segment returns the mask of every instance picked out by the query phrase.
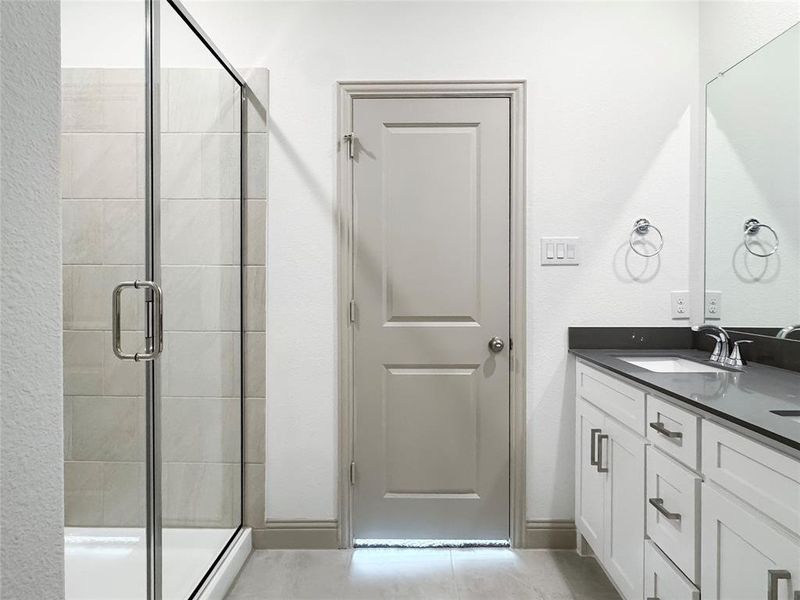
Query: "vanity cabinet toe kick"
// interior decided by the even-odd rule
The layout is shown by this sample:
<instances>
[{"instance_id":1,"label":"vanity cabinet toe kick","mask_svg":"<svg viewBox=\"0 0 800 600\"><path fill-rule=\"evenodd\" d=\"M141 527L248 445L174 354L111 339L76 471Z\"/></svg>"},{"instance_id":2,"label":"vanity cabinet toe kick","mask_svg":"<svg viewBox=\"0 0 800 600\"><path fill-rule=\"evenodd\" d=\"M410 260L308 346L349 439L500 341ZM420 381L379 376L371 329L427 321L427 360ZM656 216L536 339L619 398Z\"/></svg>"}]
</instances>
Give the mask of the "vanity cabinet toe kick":
<instances>
[{"instance_id":1,"label":"vanity cabinet toe kick","mask_svg":"<svg viewBox=\"0 0 800 600\"><path fill-rule=\"evenodd\" d=\"M575 514L579 548L589 548L625 600L700 600L726 600L735 597L769 600L800 600L800 460L704 417L646 387L580 359L576 361L576 487Z\"/></svg>"}]
</instances>

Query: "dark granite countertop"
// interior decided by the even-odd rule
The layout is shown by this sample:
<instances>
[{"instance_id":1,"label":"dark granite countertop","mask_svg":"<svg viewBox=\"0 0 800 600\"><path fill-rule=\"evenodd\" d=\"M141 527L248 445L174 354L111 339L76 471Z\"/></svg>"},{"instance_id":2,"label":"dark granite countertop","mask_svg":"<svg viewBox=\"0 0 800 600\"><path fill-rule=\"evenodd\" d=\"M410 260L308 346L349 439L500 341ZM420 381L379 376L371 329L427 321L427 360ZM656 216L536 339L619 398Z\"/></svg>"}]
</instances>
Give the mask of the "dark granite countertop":
<instances>
[{"instance_id":1,"label":"dark granite countertop","mask_svg":"<svg viewBox=\"0 0 800 600\"><path fill-rule=\"evenodd\" d=\"M632 381L654 389L661 394L686 404L723 422L727 421L772 441L772 447L787 446L795 456L800 449L800 416L783 417L769 411L778 410L800 411L800 373L749 362L742 371L727 370L723 372L701 373L664 373L654 372L621 360L620 357L644 356L670 356L684 358L708 364L708 352L688 349L656 350L570 349L571 353L582 360L604 368Z\"/></svg>"}]
</instances>

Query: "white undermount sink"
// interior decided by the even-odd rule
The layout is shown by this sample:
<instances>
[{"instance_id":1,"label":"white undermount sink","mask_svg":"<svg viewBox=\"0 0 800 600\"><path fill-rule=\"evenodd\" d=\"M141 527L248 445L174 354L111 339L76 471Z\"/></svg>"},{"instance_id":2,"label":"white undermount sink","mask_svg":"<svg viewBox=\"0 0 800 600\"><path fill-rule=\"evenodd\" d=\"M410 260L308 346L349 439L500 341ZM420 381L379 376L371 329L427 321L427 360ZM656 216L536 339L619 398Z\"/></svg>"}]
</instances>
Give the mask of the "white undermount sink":
<instances>
[{"instance_id":1,"label":"white undermount sink","mask_svg":"<svg viewBox=\"0 0 800 600\"><path fill-rule=\"evenodd\" d=\"M666 373L702 373L725 372L725 370L709 365L678 357L670 356L644 356L630 357L620 356L619 358L628 363L648 370L653 372Z\"/></svg>"}]
</instances>

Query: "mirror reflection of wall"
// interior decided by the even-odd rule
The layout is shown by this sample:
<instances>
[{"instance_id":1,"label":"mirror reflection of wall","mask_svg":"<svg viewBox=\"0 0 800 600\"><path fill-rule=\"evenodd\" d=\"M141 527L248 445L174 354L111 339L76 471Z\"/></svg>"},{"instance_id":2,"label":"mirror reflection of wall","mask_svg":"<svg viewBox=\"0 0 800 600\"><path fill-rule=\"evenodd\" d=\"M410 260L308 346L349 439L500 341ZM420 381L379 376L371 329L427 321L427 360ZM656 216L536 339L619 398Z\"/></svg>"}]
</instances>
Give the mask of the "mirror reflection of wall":
<instances>
[{"instance_id":1,"label":"mirror reflection of wall","mask_svg":"<svg viewBox=\"0 0 800 600\"><path fill-rule=\"evenodd\" d=\"M722 292L721 325L726 326L777 329L800 322L800 28L798 24L709 83L707 87L706 194L706 291Z\"/></svg>"}]
</instances>

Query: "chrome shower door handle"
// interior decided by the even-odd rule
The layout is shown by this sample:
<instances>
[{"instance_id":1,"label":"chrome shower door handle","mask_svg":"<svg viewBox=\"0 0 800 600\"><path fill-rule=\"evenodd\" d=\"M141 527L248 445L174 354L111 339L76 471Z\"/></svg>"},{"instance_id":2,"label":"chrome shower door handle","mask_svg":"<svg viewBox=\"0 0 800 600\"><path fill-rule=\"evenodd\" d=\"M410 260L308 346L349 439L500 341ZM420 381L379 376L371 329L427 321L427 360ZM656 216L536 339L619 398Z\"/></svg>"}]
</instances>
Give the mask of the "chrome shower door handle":
<instances>
[{"instance_id":1,"label":"chrome shower door handle","mask_svg":"<svg viewBox=\"0 0 800 600\"><path fill-rule=\"evenodd\" d=\"M151 361L158 357L163 348L163 312L162 293L160 287L153 281L134 280L119 283L114 289L112 296L112 344L114 353L120 360ZM121 295L125 288L142 289L150 291L151 299L146 304L151 304L152 308L146 318L147 322L145 336L146 352L129 353L123 352L121 338Z\"/></svg>"}]
</instances>

